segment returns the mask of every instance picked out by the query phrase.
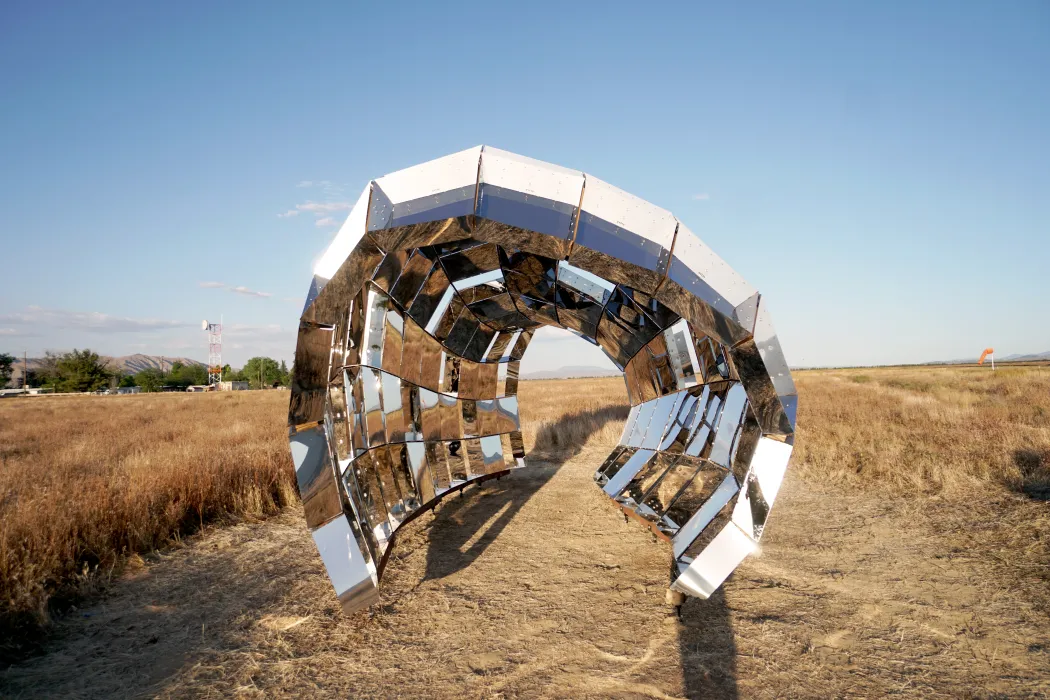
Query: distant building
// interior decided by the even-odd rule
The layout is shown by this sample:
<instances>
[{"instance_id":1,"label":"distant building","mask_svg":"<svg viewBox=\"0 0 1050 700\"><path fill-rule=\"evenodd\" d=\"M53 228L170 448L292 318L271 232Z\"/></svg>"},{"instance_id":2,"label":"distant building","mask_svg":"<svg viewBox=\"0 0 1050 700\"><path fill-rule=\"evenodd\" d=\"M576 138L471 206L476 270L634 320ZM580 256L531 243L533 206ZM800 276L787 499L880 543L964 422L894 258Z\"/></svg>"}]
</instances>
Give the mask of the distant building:
<instances>
[{"instance_id":1,"label":"distant building","mask_svg":"<svg viewBox=\"0 0 1050 700\"><path fill-rule=\"evenodd\" d=\"M218 385L220 391L240 391L249 389L249 383L246 381L221 381Z\"/></svg>"},{"instance_id":2,"label":"distant building","mask_svg":"<svg viewBox=\"0 0 1050 700\"><path fill-rule=\"evenodd\" d=\"M5 397L12 397L28 395L32 396L35 395L52 394L56 392L53 388L37 387L31 387L27 390L20 388L16 388L0 389L0 398Z\"/></svg>"}]
</instances>

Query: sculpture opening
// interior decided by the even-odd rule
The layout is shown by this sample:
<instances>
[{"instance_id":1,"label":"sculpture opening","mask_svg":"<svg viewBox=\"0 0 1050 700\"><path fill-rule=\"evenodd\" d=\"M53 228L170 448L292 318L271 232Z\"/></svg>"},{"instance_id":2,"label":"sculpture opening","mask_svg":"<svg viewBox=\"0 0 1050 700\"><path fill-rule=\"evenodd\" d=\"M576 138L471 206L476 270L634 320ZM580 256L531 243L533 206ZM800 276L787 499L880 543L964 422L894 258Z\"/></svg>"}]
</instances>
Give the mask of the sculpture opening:
<instances>
[{"instance_id":1,"label":"sculpture opening","mask_svg":"<svg viewBox=\"0 0 1050 700\"><path fill-rule=\"evenodd\" d=\"M595 470L595 482L622 510L671 543L674 559L672 587L682 593L707 598L758 543L793 446L797 394L763 298L670 213L591 176L489 147L477 147L378 178L367 186L329 248L318 261L300 324L289 418L291 447L308 524L344 610L351 611L376 601L380 577L398 528L451 492L525 466L517 397L519 363L537 327L562 327L598 346L623 373L632 407L619 444Z\"/></svg>"}]
</instances>

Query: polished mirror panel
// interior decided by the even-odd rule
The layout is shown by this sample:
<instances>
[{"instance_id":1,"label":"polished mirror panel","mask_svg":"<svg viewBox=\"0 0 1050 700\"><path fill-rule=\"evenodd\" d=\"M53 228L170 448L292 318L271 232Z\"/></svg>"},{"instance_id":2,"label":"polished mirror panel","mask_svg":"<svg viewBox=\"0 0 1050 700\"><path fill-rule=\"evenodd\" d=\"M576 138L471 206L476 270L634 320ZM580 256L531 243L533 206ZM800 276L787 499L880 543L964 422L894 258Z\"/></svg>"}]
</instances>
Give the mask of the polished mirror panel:
<instances>
[{"instance_id":1,"label":"polished mirror panel","mask_svg":"<svg viewBox=\"0 0 1050 700\"><path fill-rule=\"evenodd\" d=\"M561 327L598 346L623 373L631 409L618 444L593 475L611 505L640 520L659 538L671 541L675 564L670 585L685 593L706 598L753 548L766 529L793 447L798 395L765 299L669 212L584 173L488 147L477 147L377 178L365 187L332 243L315 265L300 325L289 411L289 438L307 522L343 608L350 612L378 601L378 582L397 528L445 495L526 464L518 397L520 363L537 327Z\"/></svg>"}]
</instances>

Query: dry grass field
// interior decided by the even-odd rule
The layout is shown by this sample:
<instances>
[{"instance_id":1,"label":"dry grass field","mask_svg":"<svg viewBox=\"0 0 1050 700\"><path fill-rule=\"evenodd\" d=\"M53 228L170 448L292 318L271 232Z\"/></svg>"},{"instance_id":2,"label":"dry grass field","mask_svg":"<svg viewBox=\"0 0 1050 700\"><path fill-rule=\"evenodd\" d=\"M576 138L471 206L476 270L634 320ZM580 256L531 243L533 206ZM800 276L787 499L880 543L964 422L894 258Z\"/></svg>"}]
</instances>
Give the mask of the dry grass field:
<instances>
[{"instance_id":1,"label":"dry grass field","mask_svg":"<svg viewBox=\"0 0 1050 700\"><path fill-rule=\"evenodd\" d=\"M165 394L114 397L29 397L0 401L0 660L20 653L37 641L36 631L82 596L119 573L128 558L149 553L199 529L204 523L270 515L298 500L283 425L288 393L230 394L200 396Z\"/></svg>"},{"instance_id":2,"label":"dry grass field","mask_svg":"<svg viewBox=\"0 0 1050 700\"><path fill-rule=\"evenodd\" d=\"M45 619L45 595L57 595L62 609L79 594L90 594L76 609L53 617L40 653L0 672L0 696L321 697L870 697L890 694L929 697L1042 697L1050 688L1050 368L1006 368L993 373L985 368L906 368L799 372L800 408L797 450L761 548L709 601L689 600L678 619L663 602L670 552L606 501L590 482L593 469L620 435L626 395L618 379L524 382L520 401L530 468L455 497L410 525L387 569L380 607L348 617L340 613L306 529L293 494L283 428L286 394L31 399L0 402L0 571L4 610L21 624Z\"/></svg>"}]
</instances>

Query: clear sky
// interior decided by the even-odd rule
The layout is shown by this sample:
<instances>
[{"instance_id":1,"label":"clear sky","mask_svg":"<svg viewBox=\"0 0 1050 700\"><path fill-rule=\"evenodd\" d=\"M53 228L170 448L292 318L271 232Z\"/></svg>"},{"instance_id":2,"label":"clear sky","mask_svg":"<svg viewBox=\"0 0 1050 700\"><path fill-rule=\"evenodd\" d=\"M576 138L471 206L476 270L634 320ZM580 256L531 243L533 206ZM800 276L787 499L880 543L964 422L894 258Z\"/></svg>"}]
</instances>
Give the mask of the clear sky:
<instances>
[{"instance_id":1,"label":"clear sky","mask_svg":"<svg viewBox=\"0 0 1050 700\"><path fill-rule=\"evenodd\" d=\"M208 357L200 320L225 315L228 359L236 366L255 353L292 359L296 321L315 260L368 179L481 143L581 169L671 210L769 298L787 358L795 365L896 363L968 357L993 344L999 355L1050 350L1050 3L1040 0L1002 2L794 2L645 4L583 3L272 3L45 3L7 1L0 6L0 352L91 347L107 354L144 353ZM594 356L565 354L565 342L550 338L530 352L546 364L593 364Z\"/></svg>"}]
</instances>

